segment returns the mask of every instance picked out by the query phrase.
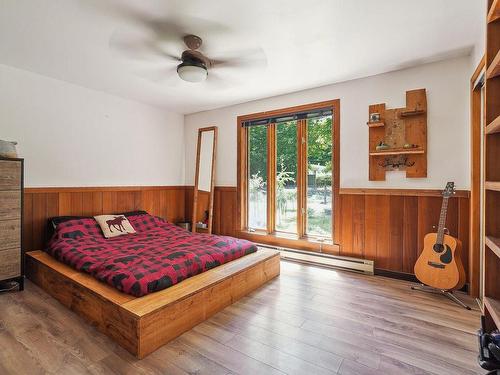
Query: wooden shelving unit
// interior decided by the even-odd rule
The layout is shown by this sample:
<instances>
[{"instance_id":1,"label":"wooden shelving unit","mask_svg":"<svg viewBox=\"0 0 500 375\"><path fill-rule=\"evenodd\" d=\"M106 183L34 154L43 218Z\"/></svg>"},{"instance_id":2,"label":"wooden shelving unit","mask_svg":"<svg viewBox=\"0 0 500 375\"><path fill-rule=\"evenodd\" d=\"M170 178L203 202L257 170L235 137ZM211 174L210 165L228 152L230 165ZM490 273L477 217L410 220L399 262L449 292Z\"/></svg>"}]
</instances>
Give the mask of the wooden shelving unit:
<instances>
[{"instance_id":1,"label":"wooden shelving unit","mask_svg":"<svg viewBox=\"0 0 500 375\"><path fill-rule=\"evenodd\" d=\"M500 115L499 115L489 124L487 125L486 130L486 134L491 134L500 132Z\"/></svg>"},{"instance_id":2,"label":"wooden shelving unit","mask_svg":"<svg viewBox=\"0 0 500 375\"><path fill-rule=\"evenodd\" d=\"M498 300L492 299L494 298L485 297L484 302L485 306L491 314L492 319L498 328L499 326L500 328L500 301Z\"/></svg>"},{"instance_id":3,"label":"wooden shelving unit","mask_svg":"<svg viewBox=\"0 0 500 375\"><path fill-rule=\"evenodd\" d=\"M499 258L500 256L500 238L498 238L486 236L485 239L485 243L491 251L493 251Z\"/></svg>"},{"instance_id":4,"label":"wooden shelving unit","mask_svg":"<svg viewBox=\"0 0 500 375\"><path fill-rule=\"evenodd\" d=\"M406 106L402 108L395 108L387 109L385 103L369 105L369 119L375 113L380 114L380 122L367 122L369 134L369 181L385 181L386 172L393 170L405 170L407 178L421 178L427 176L427 102L425 89L418 89L406 91ZM390 148L377 150L377 146L382 142ZM414 147L404 148L405 144Z\"/></svg>"},{"instance_id":5,"label":"wooden shelving unit","mask_svg":"<svg viewBox=\"0 0 500 375\"><path fill-rule=\"evenodd\" d=\"M492 191L496 191L500 192L500 182L492 181L485 181L484 184L485 189L488 190Z\"/></svg>"},{"instance_id":6,"label":"wooden shelving unit","mask_svg":"<svg viewBox=\"0 0 500 375\"><path fill-rule=\"evenodd\" d=\"M490 79L491 78L497 77L500 73L500 51L499 51L494 58L488 68L486 72L486 78Z\"/></svg>"},{"instance_id":7,"label":"wooden shelving unit","mask_svg":"<svg viewBox=\"0 0 500 375\"><path fill-rule=\"evenodd\" d=\"M487 0L488 8L486 31L486 71L485 94L485 126L484 175L484 195L485 199L484 208L484 242L485 246L483 263L484 267L484 293L483 297L484 307L484 313L486 320L486 330L490 331L500 328L500 222L499 218L500 206L500 82L500 0Z\"/></svg>"},{"instance_id":8,"label":"wooden shelving unit","mask_svg":"<svg viewBox=\"0 0 500 375\"><path fill-rule=\"evenodd\" d=\"M489 7L489 11L487 17L487 22L489 23L497 21L500 17L500 0L494 0L493 2L489 1L490 6Z\"/></svg>"}]
</instances>

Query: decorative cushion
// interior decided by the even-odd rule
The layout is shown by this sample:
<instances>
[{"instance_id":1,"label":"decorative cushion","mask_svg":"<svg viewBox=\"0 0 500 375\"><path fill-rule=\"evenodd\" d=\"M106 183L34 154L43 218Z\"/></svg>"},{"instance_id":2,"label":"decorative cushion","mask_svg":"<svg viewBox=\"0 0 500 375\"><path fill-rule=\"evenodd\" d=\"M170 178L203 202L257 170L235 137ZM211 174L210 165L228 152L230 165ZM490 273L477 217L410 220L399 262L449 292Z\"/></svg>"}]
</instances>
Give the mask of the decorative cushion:
<instances>
[{"instance_id":1,"label":"decorative cushion","mask_svg":"<svg viewBox=\"0 0 500 375\"><path fill-rule=\"evenodd\" d=\"M47 227L47 239L49 242L54 234L55 230L58 225L69 221L90 219L95 223L94 216L55 216L57 217L52 217L48 219ZM146 211L140 210L136 210L138 211L121 212L113 214L112 216L123 215L127 218L140 215L150 215Z\"/></svg>"},{"instance_id":2,"label":"decorative cushion","mask_svg":"<svg viewBox=\"0 0 500 375\"><path fill-rule=\"evenodd\" d=\"M123 215L101 215L97 216L93 216L101 228L103 233L106 238L110 238L122 235L136 233L135 229L132 226L127 218Z\"/></svg>"}]
</instances>

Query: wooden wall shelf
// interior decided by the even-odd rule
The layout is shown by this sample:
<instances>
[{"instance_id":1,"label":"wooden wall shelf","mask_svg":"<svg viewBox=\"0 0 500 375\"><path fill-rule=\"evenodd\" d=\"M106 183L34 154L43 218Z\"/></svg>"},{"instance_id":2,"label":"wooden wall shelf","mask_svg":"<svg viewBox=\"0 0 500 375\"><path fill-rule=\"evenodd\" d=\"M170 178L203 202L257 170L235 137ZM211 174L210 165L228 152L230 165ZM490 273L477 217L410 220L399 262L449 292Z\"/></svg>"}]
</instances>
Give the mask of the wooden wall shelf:
<instances>
[{"instance_id":1,"label":"wooden wall shelf","mask_svg":"<svg viewBox=\"0 0 500 375\"><path fill-rule=\"evenodd\" d=\"M404 111L400 113L400 116L403 117L408 117L421 115L426 114L426 111L424 110L412 110L408 111Z\"/></svg>"},{"instance_id":2,"label":"wooden wall shelf","mask_svg":"<svg viewBox=\"0 0 500 375\"><path fill-rule=\"evenodd\" d=\"M388 155L386 156L393 155L401 155L420 154L424 154L426 150L413 148L413 149L398 148L396 149L391 149L381 150L370 152L371 157L372 156L379 155Z\"/></svg>"},{"instance_id":3,"label":"wooden wall shelf","mask_svg":"<svg viewBox=\"0 0 500 375\"><path fill-rule=\"evenodd\" d=\"M485 243L487 247L492 251L500 258L500 238L490 237L492 236L486 236L485 239Z\"/></svg>"},{"instance_id":4,"label":"wooden wall shelf","mask_svg":"<svg viewBox=\"0 0 500 375\"><path fill-rule=\"evenodd\" d=\"M500 75L500 50L499 50L494 58L491 63L486 72L486 78L489 79L496 77Z\"/></svg>"},{"instance_id":5,"label":"wooden wall shelf","mask_svg":"<svg viewBox=\"0 0 500 375\"><path fill-rule=\"evenodd\" d=\"M487 17L487 22L489 23L494 22L500 19L500 0L494 0L489 10Z\"/></svg>"},{"instance_id":6,"label":"wooden wall shelf","mask_svg":"<svg viewBox=\"0 0 500 375\"><path fill-rule=\"evenodd\" d=\"M486 130L486 134L491 134L500 132L500 116L499 114L491 123L487 125Z\"/></svg>"},{"instance_id":7,"label":"wooden wall shelf","mask_svg":"<svg viewBox=\"0 0 500 375\"><path fill-rule=\"evenodd\" d=\"M498 328L500 325L500 301L489 297L485 297L484 299L484 303L492 317L494 321Z\"/></svg>"},{"instance_id":8,"label":"wooden wall shelf","mask_svg":"<svg viewBox=\"0 0 500 375\"><path fill-rule=\"evenodd\" d=\"M369 181L383 181L388 170L406 170L406 178L418 178L427 177L427 105L425 89L406 91L406 108L386 109L386 103L369 105L369 116L374 113L380 113L380 121L372 124L368 121L369 133ZM390 148L379 150L375 149L382 142L387 144ZM415 145L413 148L403 148L405 144ZM386 157L381 163L381 155Z\"/></svg>"},{"instance_id":9,"label":"wooden wall shelf","mask_svg":"<svg viewBox=\"0 0 500 375\"><path fill-rule=\"evenodd\" d=\"M385 123L383 122L367 122L368 127L384 127L385 125Z\"/></svg>"},{"instance_id":10,"label":"wooden wall shelf","mask_svg":"<svg viewBox=\"0 0 500 375\"><path fill-rule=\"evenodd\" d=\"M494 181L485 181L484 184L484 186L486 190L495 191L500 191L500 182Z\"/></svg>"}]
</instances>

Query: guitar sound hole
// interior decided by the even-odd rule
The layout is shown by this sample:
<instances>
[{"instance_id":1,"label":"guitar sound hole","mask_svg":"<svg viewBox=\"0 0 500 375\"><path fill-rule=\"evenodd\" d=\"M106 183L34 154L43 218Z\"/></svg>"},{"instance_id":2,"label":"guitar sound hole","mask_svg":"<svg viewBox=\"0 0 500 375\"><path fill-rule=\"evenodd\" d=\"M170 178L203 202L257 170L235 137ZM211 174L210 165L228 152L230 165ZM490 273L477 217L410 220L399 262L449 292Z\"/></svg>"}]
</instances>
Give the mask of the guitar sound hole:
<instances>
[{"instance_id":1,"label":"guitar sound hole","mask_svg":"<svg viewBox=\"0 0 500 375\"><path fill-rule=\"evenodd\" d=\"M452 254L451 248L447 245L446 246L446 250L440 257L441 262L447 264L451 263L452 259L453 259Z\"/></svg>"},{"instance_id":2,"label":"guitar sound hole","mask_svg":"<svg viewBox=\"0 0 500 375\"><path fill-rule=\"evenodd\" d=\"M433 249L435 252L440 253L444 251L444 245L442 244L436 244L438 243L434 244Z\"/></svg>"}]
</instances>

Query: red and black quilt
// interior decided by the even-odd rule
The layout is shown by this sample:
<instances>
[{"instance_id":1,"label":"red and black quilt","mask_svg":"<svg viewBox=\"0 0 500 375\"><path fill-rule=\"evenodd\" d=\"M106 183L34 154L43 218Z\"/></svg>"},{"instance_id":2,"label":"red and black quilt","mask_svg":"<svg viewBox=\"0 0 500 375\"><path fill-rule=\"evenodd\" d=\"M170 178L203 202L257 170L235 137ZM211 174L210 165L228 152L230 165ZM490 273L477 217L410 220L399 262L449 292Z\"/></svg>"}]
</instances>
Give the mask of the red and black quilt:
<instances>
[{"instance_id":1,"label":"red and black quilt","mask_svg":"<svg viewBox=\"0 0 500 375\"><path fill-rule=\"evenodd\" d=\"M46 250L50 254L60 261L76 269L90 274L99 280L108 283L121 291L138 297L167 288L185 279L256 251L257 247L251 242L225 236L191 233L150 214L138 214L127 217L137 233L106 239L94 218L83 218L70 220L58 224Z\"/></svg>"}]
</instances>

